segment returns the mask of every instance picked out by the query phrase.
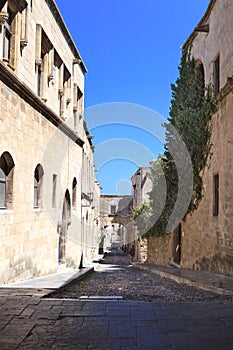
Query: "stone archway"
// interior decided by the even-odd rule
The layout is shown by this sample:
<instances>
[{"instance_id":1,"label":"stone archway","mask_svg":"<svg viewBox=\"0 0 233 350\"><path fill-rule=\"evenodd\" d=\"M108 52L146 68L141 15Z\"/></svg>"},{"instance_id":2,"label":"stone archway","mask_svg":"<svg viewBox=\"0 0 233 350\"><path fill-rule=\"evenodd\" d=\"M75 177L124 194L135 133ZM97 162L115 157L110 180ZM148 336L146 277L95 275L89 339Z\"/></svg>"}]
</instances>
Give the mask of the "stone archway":
<instances>
[{"instance_id":1,"label":"stone archway","mask_svg":"<svg viewBox=\"0 0 233 350\"><path fill-rule=\"evenodd\" d=\"M66 247L67 235L68 227L71 223L71 204L70 195L68 190L66 190L66 191L63 203L62 218L62 223L60 229L59 236L58 255L58 260L59 264L65 264L66 260Z\"/></svg>"}]
</instances>

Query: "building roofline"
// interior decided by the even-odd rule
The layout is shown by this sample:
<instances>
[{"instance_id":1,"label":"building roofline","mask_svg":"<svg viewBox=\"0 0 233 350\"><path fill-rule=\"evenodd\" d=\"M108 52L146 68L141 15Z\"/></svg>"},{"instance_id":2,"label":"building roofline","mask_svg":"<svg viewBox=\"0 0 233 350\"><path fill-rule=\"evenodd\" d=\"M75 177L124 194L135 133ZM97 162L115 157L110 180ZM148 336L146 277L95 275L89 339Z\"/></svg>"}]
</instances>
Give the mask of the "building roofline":
<instances>
[{"instance_id":1,"label":"building roofline","mask_svg":"<svg viewBox=\"0 0 233 350\"><path fill-rule=\"evenodd\" d=\"M149 166L138 166L138 168L134 174L133 174L131 178L134 176L139 174L141 170L149 170L152 168Z\"/></svg>"},{"instance_id":2,"label":"building roofline","mask_svg":"<svg viewBox=\"0 0 233 350\"><path fill-rule=\"evenodd\" d=\"M105 197L109 198L107 197L111 198L109 197L113 198L117 198L120 197L118 198L123 197L133 197L133 195L123 195L125 194L121 195L109 194L102 194L99 196L104 198Z\"/></svg>"},{"instance_id":3,"label":"building roofline","mask_svg":"<svg viewBox=\"0 0 233 350\"><path fill-rule=\"evenodd\" d=\"M199 22L196 27L199 27L205 23L209 17L212 10L217 0L211 0L204 15ZM192 41L196 36L199 33L194 29L192 33L190 35L186 40L182 46L182 48L186 48Z\"/></svg>"},{"instance_id":4,"label":"building roofline","mask_svg":"<svg viewBox=\"0 0 233 350\"><path fill-rule=\"evenodd\" d=\"M74 42L72 37L67 27L59 9L57 5L56 4L55 0L46 0L46 2L57 21L61 30L65 37L75 57L75 59L80 60L80 62L79 64L84 74L87 73L87 67L86 67L80 54L75 43Z\"/></svg>"}]
</instances>

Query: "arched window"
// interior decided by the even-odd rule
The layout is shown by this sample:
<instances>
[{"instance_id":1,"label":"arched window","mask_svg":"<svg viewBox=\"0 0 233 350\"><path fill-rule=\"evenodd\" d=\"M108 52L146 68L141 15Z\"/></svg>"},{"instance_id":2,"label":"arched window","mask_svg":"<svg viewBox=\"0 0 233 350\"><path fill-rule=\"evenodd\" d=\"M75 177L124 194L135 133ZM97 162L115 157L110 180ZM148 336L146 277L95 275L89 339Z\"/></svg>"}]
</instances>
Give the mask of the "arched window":
<instances>
[{"instance_id":1,"label":"arched window","mask_svg":"<svg viewBox=\"0 0 233 350\"><path fill-rule=\"evenodd\" d=\"M72 188L72 207L75 208L76 208L77 191L77 179L75 178L73 179Z\"/></svg>"},{"instance_id":2,"label":"arched window","mask_svg":"<svg viewBox=\"0 0 233 350\"><path fill-rule=\"evenodd\" d=\"M40 208L42 204L42 192L43 178L44 172L42 166L39 164L38 163L34 172L34 208Z\"/></svg>"},{"instance_id":3,"label":"arched window","mask_svg":"<svg viewBox=\"0 0 233 350\"><path fill-rule=\"evenodd\" d=\"M8 152L5 152L1 155L0 160L0 209L12 209L13 199L13 176L14 162L11 156Z\"/></svg>"},{"instance_id":4,"label":"arched window","mask_svg":"<svg viewBox=\"0 0 233 350\"><path fill-rule=\"evenodd\" d=\"M196 66L198 74L199 83L200 87L203 91L203 96L205 92L205 76L204 67L201 61L198 59L196 62Z\"/></svg>"},{"instance_id":5,"label":"arched window","mask_svg":"<svg viewBox=\"0 0 233 350\"><path fill-rule=\"evenodd\" d=\"M0 159L0 207L1 209L6 208L6 200L7 182L7 177L6 175L7 171L7 167L5 159L2 156Z\"/></svg>"}]
</instances>

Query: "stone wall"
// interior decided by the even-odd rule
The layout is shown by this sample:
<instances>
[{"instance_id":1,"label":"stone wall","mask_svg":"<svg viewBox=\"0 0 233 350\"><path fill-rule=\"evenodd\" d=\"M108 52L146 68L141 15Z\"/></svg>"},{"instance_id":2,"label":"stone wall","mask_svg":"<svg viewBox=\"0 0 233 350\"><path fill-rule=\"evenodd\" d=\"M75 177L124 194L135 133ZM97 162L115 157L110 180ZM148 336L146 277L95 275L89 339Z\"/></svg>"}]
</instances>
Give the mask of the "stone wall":
<instances>
[{"instance_id":1,"label":"stone wall","mask_svg":"<svg viewBox=\"0 0 233 350\"><path fill-rule=\"evenodd\" d=\"M233 24L233 4L231 0L212 0L204 16L198 25L198 31L194 31L185 43L186 46L191 45L191 51L195 59L202 64L205 76L205 84L213 84L216 95L217 109L211 120L212 135L211 139L212 147L208 163L203 173L203 198L198 208L192 215L188 215L182 223L179 229L168 236L148 239L148 262L161 265L166 265L174 261L180 263L181 267L186 268L210 271L233 276L233 197L232 193L233 173L233 121L232 117L233 103ZM219 56L219 77L215 69L216 60ZM219 179L219 187L216 191L214 179L217 175ZM176 255L178 248L180 255ZM219 90L216 89L219 82ZM220 199L216 200L217 194ZM216 202L218 207L216 211Z\"/></svg>"},{"instance_id":2,"label":"stone wall","mask_svg":"<svg viewBox=\"0 0 233 350\"><path fill-rule=\"evenodd\" d=\"M0 153L9 152L15 163L13 181L13 205L12 210L0 210L1 258L0 284L11 280L21 280L49 273L56 272L58 264L58 239L57 226L62 220L62 210L64 194L67 189L72 196L72 181L75 176L80 184L81 164L77 162L77 158L82 158L82 148L67 138L65 134L57 128L9 88L0 81L0 111L0 128L2 136L0 147ZM81 228L80 205L81 191L79 186L77 190L77 209L72 209L73 220L68 230L68 247L72 238L73 253L67 247L67 259L74 267L79 264L81 253L80 243L81 239ZM44 170L42 204L41 208L33 208L34 172L37 164L41 164ZM56 207L52 208L52 181L53 174L57 175Z\"/></svg>"},{"instance_id":3,"label":"stone wall","mask_svg":"<svg viewBox=\"0 0 233 350\"><path fill-rule=\"evenodd\" d=\"M203 65L206 84L211 83L216 87L216 73L214 67L216 58L219 57L219 85L220 91L216 97L218 102L217 107L217 112L213 115L211 120L212 132L211 142L213 146L211 151L212 153L208 160L208 164L203 174L203 198L197 211L187 217L185 221L182 225L182 244L181 263L182 267L192 268L211 271L226 274L233 275L233 198L232 194L233 172L233 145L232 141L233 137L233 121L232 117L233 103L233 21L233 4L231 0L217 0L211 2L207 12L199 24L200 25L209 25L209 32L193 32L186 44L192 43L192 52L195 58L199 60ZM214 176L219 174L219 208L218 213L214 213Z\"/></svg>"},{"instance_id":4,"label":"stone wall","mask_svg":"<svg viewBox=\"0 0 233 350\"><path fill-rule=\"evenodd\" d=\"M232 118L233 98L233 94L231 91L223 100L219 102L219 109L212 119L213 131L211 140L213 144L212 151L212 155L209 161L209 166L205 170L203 178L204 187L203 198L197 211L190 215L183 224L182 251L182 266L185 267L211 271L226 274L233 275L233 225L232 221L233 213L233 198L232 194L233 168L233 147L232 138L233 122ZM213 176L218 173L219 175L219 215L213 216L214 191Z\"/></svg>"},{"instance_id":5,"label":"stone wall","mask_svg":"<svg viewBox=\"0 0 233 350\"><path fill-rule=\"evenodd\" d=\"M173 246L172 235L167 235L163 237L151 237L147 239L147 248L148 246L147 255L147 262L151 264L160 265L169 265L173 260Z\"/></svg>"},{"instance_id":6,"label":"stone wall","mask_svg":"<svg viewBox=\"0 0 233 350\"><path fill-rule=\"evenodd\" d=\"M14 165L10 174L7 178L7 206L3 205L3 192L1 192L0 227L1 244L0 265L0 284L16 280L22 280L56 272L61 262L64 267L79 267L82 255L88 261L98 254L98 239L99 231L95 218L99 216L98 192L96 187L93 160L94 148L84 118L84 75L87 71L80 55L53 0L30 2L17 2L13 0L4 1L0 4L0 18L2 24L0 35L0 128L1 137L0 146L0 157L8 155ZM3 50L5 18L8 8L13 14L11 29L9 58ZM39 206L34 205L35 178L35 170L38 165L41 171ZM22 29L27 23L27 32L22 38ZM9 65L9 61L15 65L13 71Z\"/></svg>"}]
</instances>

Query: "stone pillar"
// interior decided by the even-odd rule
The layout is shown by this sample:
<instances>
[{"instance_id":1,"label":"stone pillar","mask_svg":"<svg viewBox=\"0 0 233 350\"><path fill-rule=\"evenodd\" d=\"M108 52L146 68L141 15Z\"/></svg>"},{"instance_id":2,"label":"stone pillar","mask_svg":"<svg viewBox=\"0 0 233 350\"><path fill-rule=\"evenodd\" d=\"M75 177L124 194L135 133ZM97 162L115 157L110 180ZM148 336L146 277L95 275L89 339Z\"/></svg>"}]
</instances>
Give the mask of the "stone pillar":
<instances>
[{"instance_id":1,"label":"stone pillar","mask_svg":"<svg viewBox=\"0 0 233 350\"><path fill-rule=\"evenodd\" d=\"M64 103L64 85L63 87L64 79L64 64L62 63L59 69L59 75L58 80L59 80L58 84L58 88L59 100L60 100L59 105L59 112L61 117L64 117L65 104Z\"/></svg>"},{"instance_id":2,"label":"stone pillar","mask_svg":"<svg viewBox=\"0 0 233 350\"><path fill-rule=\"evenodd\" d=\"M42 29L41 25L37 24L36 27L36 53L35 51L36 63L37 65L41 65L42 60L41 57L41 49L42 33Z\"/></svg>"},{"instance_id":3,"label":"stone pillar","mask_svg":"<svg viewBox=\"0 0 233 350\"><path fill-rule=\"evenodd\" d=\"M47 100L47 95L48 79L47 81L48 75L49 55L50 54L46 53L43 59L41 69L42 67L42 73L41 90L41 95L42 99Z\"/></svg>"},{"instance_id":4,"label":"stone pillar","mask_svg":"<svg viewBox=\"0 0 233 350\"><path fill-rule=\"evenodd\" d=\"M54 48L52 47L48 54L48 82L53 81L54 79L54 73L55 75L54 66Z\"/></svg>"},{"instance_id":5,"label":"stone pillar","mask_svg":"<svg viewBox=\"0 0 233 350\"><path fill-rule=\"evenodd\" d=\"M23 12L22 11L21 18L21 24L20 41L20 45L21 51L26 45L27 47L28 41L28 8L27 6Z\"/></svg>"},{"instance_id":6,"label":"stone pillar","mask_svg":"<svg viewBox=\"0 0 233 350\"><path fill-rule=\"evenodd\" d=\"M74 130L77 134L78 132L78 111L77 107L73 107L73 111L74 123Z\"/></svg>"},{"instance_id":7,"label":"stone pillar","mask_svg":"<svg viewBox=\"0 0 233 350\"><path fill-rule=\"evenodd\" d=\"M21 23L21 15L19 12L15 15L14 19L11 24L11 28L12 34L11 38L10 51L10 60L17 68L17 63L20 57L20 41Z\"/></svg>"}]
</instances>

